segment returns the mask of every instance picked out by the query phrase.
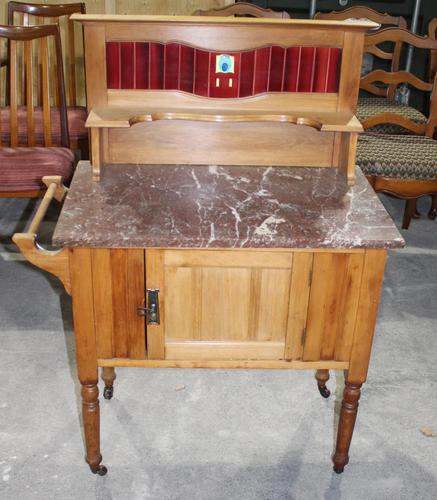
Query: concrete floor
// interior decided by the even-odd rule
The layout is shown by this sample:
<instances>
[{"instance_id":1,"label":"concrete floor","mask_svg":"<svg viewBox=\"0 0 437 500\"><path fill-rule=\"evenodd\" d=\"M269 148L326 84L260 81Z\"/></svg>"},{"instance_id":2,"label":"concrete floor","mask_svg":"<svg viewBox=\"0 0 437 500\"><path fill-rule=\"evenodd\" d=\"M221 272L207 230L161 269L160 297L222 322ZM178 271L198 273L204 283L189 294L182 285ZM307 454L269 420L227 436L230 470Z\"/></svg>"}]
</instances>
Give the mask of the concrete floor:
<instances>
[{"instance_id":1,"label":"concrete floor","mask_svg":"<svg viewBox=\"0 0 437 500\"><path fill-rule=\"evenodd\" d=\"M9 235L23 227L31 212L27 200L0 200L0 453L0 499L54 499L160 499L216 500L221 499L371 500L376 499L437 499L437 438L423 436L420 430L425 425L437 433L437 223L424 218L413 222L409 231L403 231L409 247L390 253L370 373L364 388L348 467L342 475L333 474L330 460L342 387L341 375L334 376L329 385L335 394L327 401L319 397L311 372L202 370L119 370L113 401L101 400L103 463L110 467L107 477L92 476L84 462L70 302L58 281L20 260L10 244ZM383 197L384 202L399 226L401 218L402 203ZM53 209L42 231L47 236L52 230L57 214Z\"/></svg>"}]
</instances>

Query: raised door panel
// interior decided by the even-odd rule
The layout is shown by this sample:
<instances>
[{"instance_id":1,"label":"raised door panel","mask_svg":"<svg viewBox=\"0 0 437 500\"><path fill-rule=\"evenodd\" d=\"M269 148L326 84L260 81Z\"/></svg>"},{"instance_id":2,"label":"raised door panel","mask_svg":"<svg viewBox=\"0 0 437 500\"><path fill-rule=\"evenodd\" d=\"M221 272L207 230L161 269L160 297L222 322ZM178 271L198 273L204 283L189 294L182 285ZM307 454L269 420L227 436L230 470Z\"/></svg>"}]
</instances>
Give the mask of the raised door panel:
<instances>
[{"instance_id":1,"label":"raised door panel","mask_svg":"<svg viewBox=\"0 0 437 500\"><path fill-rule=\"evenodd\" d=\"M147 288L160 288L161 325L148 325L147 337L149 348L149 357L172 359L283 359L288 315L292 260L292 252L232 251L146 250ZM165 299L161 296L165 289Z\"/></svg>"}]
</instances>

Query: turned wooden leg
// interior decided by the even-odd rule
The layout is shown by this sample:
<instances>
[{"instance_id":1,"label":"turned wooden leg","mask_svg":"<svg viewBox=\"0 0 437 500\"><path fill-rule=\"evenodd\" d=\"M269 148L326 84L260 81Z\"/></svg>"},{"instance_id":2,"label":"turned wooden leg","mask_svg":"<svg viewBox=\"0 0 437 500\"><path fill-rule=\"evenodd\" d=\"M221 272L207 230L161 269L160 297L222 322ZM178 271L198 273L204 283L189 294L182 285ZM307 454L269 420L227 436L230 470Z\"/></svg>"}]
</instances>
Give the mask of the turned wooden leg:
<instances>
[{"instance_id":1,"label":"turned wooden leg","mask_svg":"<svg viewBox=\"0 0 437 500\"><path fill-rule=\"evenodd\" d=\"M329 372L329 370L325 369L320 369L316 371L316 373L315 377L317 381L318 389L322 397L327 398L329 397L331 393L330 391L326 386L326 384L330 377Z\"/></svg>"},{"instance_id":2,"label":"turned wooden leg","mask_svg":"<svg viewBox=\"0 0 437 500\"><path fill-rule=\"evenodd\" d=\"M103 394L105 399L110 400L113 396L113 389L114 391L113 385L115 378L116 380L116 375L114 367L103 367L102 372L102 379L105 383L104 394Z\"/></svg>"},{"instance_id":3,"label":"turned wooden leg","mask_svg":"<svg viewBox=\"0 0 437 500\"><path fill-rule=\"evenodd\" d=\"M437 217L437 195L433 195L432 197L432 201L430 210L428 214L428 217L433 220L435 220Z\"/></svg>"},{"instance_id":4,"label":"turned wooden leg","mask_svg":"<svg viewBox=\"0 0 437 500\"><path fill-rule=\"evenodd\" d=\"M417 211L417 199L411 199L406 201L406 204L403 218L402 229L408 229L412 218L418 218L421 216L420 215Z\"/></svg>"},{"instance_id":5,"label":"turned wooden leg","mask_svg":"<svg viewBox=\"0 0 437 500\"><path fill-rule=\"evenodd\" d=\"M335 473L342 473L349 460L348 453L352 437L358 409L358 401L360 397L361 389L362 384L346 382L344 390L339 423L338 428L336 449L333 457L334 469Z\"/></svg>"},{"instance_id":6,"label":"turned wooden leg","mask_svg":"<svg viewBox=\"0 0 437 500\"><path fill-rule=\"evenodd\" d=\"M86 450L86 460L89 465L92 472L102 476L107 473L107 468L103 465L100 464L102 457L100 451L100 416L98 395L99 395L97 380L95 384L90 384L86 383L82 384L82 388L81 392L82 396L82 407L85 438Z\"/></svg>"}]
</instances>

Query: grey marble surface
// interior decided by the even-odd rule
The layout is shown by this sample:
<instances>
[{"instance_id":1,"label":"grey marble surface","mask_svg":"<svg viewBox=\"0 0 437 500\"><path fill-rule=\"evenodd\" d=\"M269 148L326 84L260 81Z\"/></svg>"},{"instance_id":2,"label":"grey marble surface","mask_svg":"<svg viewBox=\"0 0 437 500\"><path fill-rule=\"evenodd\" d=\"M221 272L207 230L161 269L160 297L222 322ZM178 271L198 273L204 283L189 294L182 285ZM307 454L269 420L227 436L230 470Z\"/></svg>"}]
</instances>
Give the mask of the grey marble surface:
<instances>
[{"instance_id":1,"label":"grey marble surface","mask_svg":"<svg viewBox=\"0 0 437 500\"><path fill-rule=\"evenodd\" d=\"M115 247L266 248L393 248L404 246L404 241L388 214L358 168L356 186L348 187L335 168L297 168L244 166L226 167L215 166L109 165L104 167L101 182L92 182L89 162L81 162L78 166L54 234L53 243L60 246Z\"/></svg>"}]
</instances>

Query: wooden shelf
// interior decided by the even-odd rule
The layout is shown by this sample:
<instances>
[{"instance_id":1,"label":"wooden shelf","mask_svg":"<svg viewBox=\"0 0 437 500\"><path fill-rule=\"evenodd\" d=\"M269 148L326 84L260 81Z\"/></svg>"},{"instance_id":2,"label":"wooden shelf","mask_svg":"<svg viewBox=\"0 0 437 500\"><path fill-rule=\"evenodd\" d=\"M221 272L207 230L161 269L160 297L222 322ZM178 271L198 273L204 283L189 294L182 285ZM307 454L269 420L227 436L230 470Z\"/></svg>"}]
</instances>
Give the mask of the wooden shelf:
<instances>
[{"instance_id":1,"label":"wooden shelf","mask_svg":"<svg viewBox=\"0 0 437 500\"><path fill-rule=\"evenodd\" d=\"M323 132L340 132L359 133L363 131L362 125L352 113L346 113L315 111L286 110L282 113L273 113L267 110L246 111L227 109L184 109L148 108L113 106L92 108L85 125L90 128L129 128L138 123L165 120L172 120L233 123L239 122L243 123L272 122L287 123L308 126Z\"/></svg>"}]
</instances>

